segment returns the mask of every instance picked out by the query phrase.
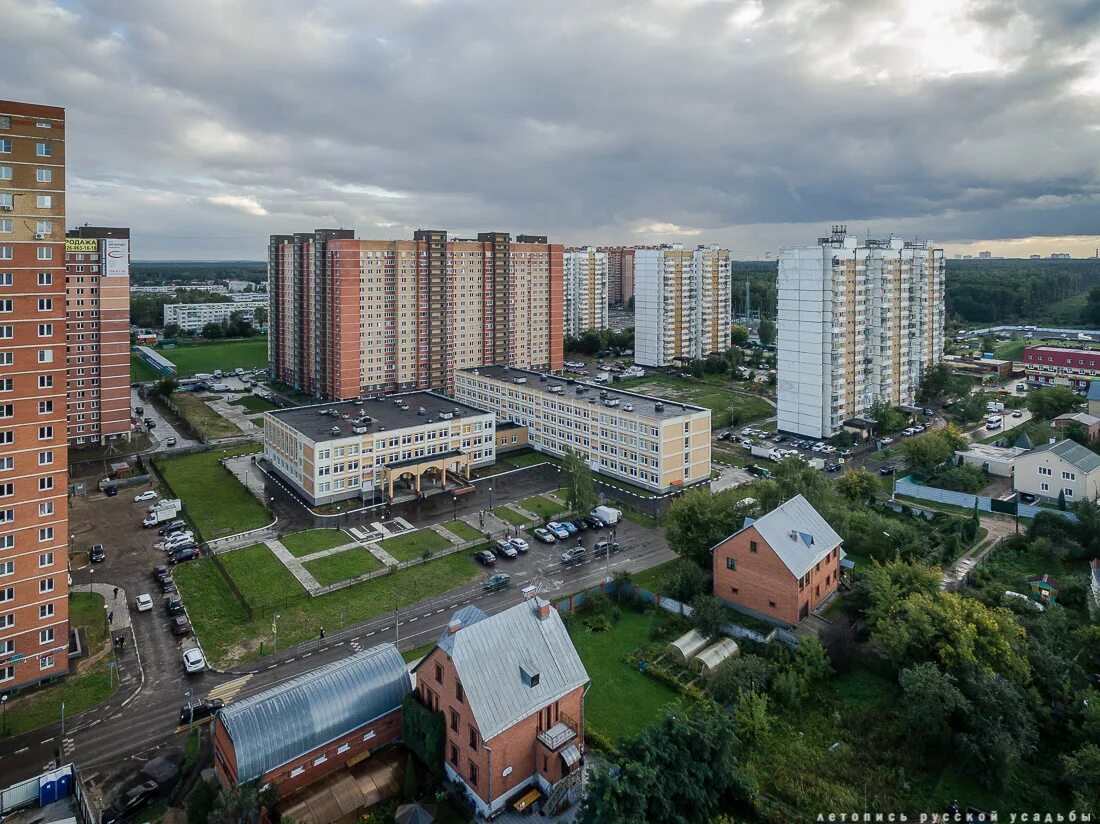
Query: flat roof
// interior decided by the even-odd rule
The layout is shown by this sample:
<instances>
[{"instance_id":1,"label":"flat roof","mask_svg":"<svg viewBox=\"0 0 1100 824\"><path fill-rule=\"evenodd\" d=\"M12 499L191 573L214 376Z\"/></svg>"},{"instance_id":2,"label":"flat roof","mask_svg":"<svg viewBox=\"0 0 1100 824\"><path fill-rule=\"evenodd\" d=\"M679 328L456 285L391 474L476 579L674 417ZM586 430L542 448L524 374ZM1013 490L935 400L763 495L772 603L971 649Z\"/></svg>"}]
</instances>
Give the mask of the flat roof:
<instances>
[{"instance_id":1,"label":"flat roof","mask_svg":"<svg viewBox=\"0 0 1100 824\"><path fill-rule=\"evenodd\" d=\"M992 445L977 443L972 443L965 449L956 451L956 454L963 455L969 455L986 459L995 460L1013 460L1027 450L1020 447L1000 447Z\"/></svg>"},{"instance_id":2,"label":"flat roof","mask_svg":"<svg viewBox=\"0 0 1100 824\"><path fill-rule=\"evenodd\" d=\"M440 414L450 414L457 418L492 414L486 411L434 392L417 391L367 399L325 403L267 412L272 416L314 442L342 439L353 436L352 429L363 414L368 417L357 424L367 430L364 435L444 422ZM332 432L335 426L339 432Z\"/></svg>"},{"instance_id":3,"label":"flat roof","mask_svg":"<svg viewBox=\"0 0 1100 824\"><path fill-rule=\"evenodd\" d=\"M499 365L462 369L461 371L485 376L511 383L517 378L526 378L526 386L549 393L549 387L559 385L563 387L560 396L590 400L596 406L604 399L620 399L620 404L616 409L624 412L624 403L632 404L634 413L650 418L665 419L680 417L687 413L706 412L707 408L678 401L646 395L606 386L524 369ZM658 409L656 404L661 404L662 408Z\"/></svg>"}]
</instances>

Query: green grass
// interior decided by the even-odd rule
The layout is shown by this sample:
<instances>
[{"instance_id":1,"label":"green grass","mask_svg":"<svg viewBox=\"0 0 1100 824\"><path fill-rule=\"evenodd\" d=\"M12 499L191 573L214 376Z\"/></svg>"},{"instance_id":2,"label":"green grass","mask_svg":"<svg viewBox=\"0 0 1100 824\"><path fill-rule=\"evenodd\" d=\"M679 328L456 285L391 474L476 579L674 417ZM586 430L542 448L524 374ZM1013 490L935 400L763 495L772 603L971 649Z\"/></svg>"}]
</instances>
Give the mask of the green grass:
<instances>
[{"instance_id":1,"label":"green grass","mask_svg":"<svg viewBox=\"0 0 1100 824\"><path fill-rule=\"evenodd\" d=\"M1009 438L1009 445L1015 445L1016 440L1026 431L1031 438L1033 445L1037 446L1048 442L1050 438L1055 437L1057 434L1053 428L1041 421L1031 420L1005 431L1001 431L983 439L980 443L991 444L1003 438ZM1013 420L1009 416L1006 420Z\"/></svg>"},{"instance_id":2,"label":"green grass","mask_svg":"<svg viewBox=\"0 0 1100 824\"><path fill-rule=\"evenodd\" d=\"M655 613L643 614L624 609L621 617L608 632L593 633L579 620L575 622L570 634L578 653L590 676L592 684L586 698L586 722L612 740L635 734L643 727L654 722L661 708L679 698L677 692L638 671L636 667L622 660L623 653L630 653L650 642L650 631L663 618Z\"/></svg>"},{"instance_id":3,"label":"green grass","mask_svg":"<svg viewBox=\"0 0 1100 824\"><path fill-rule=\"evenodd\" d=\"M402 656L406 663L410 663L424 657L433 650L436 645L437 641L431 641L415 648L401 652Z\"/></svg>"},{"instance_id":4,"label":"green grass","mask_svg":"<svg viewBox=\"0 0 1100 824\"><path fill-rule=\"evenodd\" d=\"M379 561L365 548L357 547L330 555L304 564L305 569L323 586L350 579L382 568L383 564Z\"/></svg>"},{"instance_id":5,"label":"green grass","mask_svg":"<svg viewBox=\"0 0 1100 824\"><path fill-rule=\"evenodd\" d=\"M184 418L207 439L214 439L232 437L243 434L241 429L234 423L218 413L196 395L178 392L173 394L171 400L177 407Z\"/></svg>"},{"instance_id":6,"label":"green grass","mask_svg":"<svg viewBox=\"0 0 1100 824\"><path fill-rule=\"evenodd\" d=\"M775 408L761 397L737 391L726 386L703 379L685 379L663 375L657 375L616 383L615 386L677 402L692 404L710 409L714 414L714 424L716 428L732 425L727 414L732 412L736 417L739 425L775 415Z\"/></svg>"},{"instance_id":7,"label":"green grass","mask_svg":"<svg viewBox=\"0 0 1100 824\"><path fill-rule=\"evenodd\" d=\"M278 408L276 405L265 399L254 395L246 395L230 402L233 405L242 406L251 413L261 413L273 410Z\"/></svg>"},{"instance_id":8,"label":"green grass","mask_svg":"<svg viewBox=\"0 0 1100 824\"><path fill-rule=\"evenodd\" d=\"M248 603L254 608L280 603L305 595L306 591L292 574L265 544L259 543L221 554L219 558L230 576L235 582Z\"/></svg>"},{"instance_id":9,"label":"green grass","mask_svg":"<svg viewBox=\"0 0 1100 824\"><path fill-rule=\"evenodd\" d=\"M458 520L441 524L441 526L458 537L467 541L483 539L483 533L463 521Z\"/></svg>"},{"instance_id":10,"label":"green grass","mask_svg":"<svg viewBox=\"0 0 1100 824\"><path fill-rule=\"evenodd\" d=\"M177 376L183 377L200 373L212 373L218 369L229 372L237 368L249 369L264 368L268 365L267 337L260 336L241 340L189 343L178 345L174 348L156 350L177 365Z\"/></svg>"},{"instance_id":11,"label":"green grass","mask_svg":"<svg viewBox=\"0 0 1100 824\"><path fill-rule=\"evenodd\" d=\"M538 495L518 502L519 506L526 510L536 514L541 520L547 520L564 511L566 507L541 495Z\"/></svg>"},{"instance_id":12,"label":"green grass","mask_svg":"<svg viewBox=\"0 0 1100 824\"><path fill-rule=\"evenodd\" d=\"M631 578L634 584L651 592L659 594L660 582L669 569L675 564L678 559L674 559L642 571L631 575Z\"/></svg>"},{"instance_id":13,"label":"green grass","mask_svg":"<svg viewBox=\"0 0 1100 824\"><path fill-rule=\"evenodd\" d=\"M102 596L92 593L72 593L69 597L70 623L73 627L85 626L88 648L85 658L71 662L74 672L55 683L37 688L11 698L6 704L6 735L17 735L60 720L61 706L64 702L66 718L71 718L106 700L118 685L117 672L112 680L107 664L114 661L113 652L109 651L100 659L89 665L84 663L103 649L107 639ZM5 734L5 730L0 730L0 738Z\"/></svg>"},{"instance_id":14,"label":"green grass","mask_svg":"<svg viewBox=\"0 0 1100 824\"><path fill-rule=\"evenodd\" d=\"M516 467L527 467L545 463L551 463L560 465L561 461L553 456L534 451L528 451L502 456L501 461L506 461Z\"/></svg>"},{"instance_id":15,"label":"green grass","mask_svg":"<svg viewBox=\"0 0 1100 824\"><path fill-rule=\"evenodd\" d=\"M528 523L528 519L522 515L507 507L498 507L493 510L494 515L508 523L515 526L524 526Z\"/></svg>"},{"instance_id":16,"label":"green grass","mask_svg":"<svg viewBox=\"0 0 1100 824\"><path fill-rule=\"evenodd\" d=\"M288 550L296 557L302 557L354 542L348 534L338 529L316 529L283 536L279 539Z\"/></svg>"},{"instance_id":17,"label":"green grass","mask_svg":"<svg viewBox=\"0 0 1100 824\"><path fill-rule=\"evenodd\" d=\"M218 462L221 458L253 453L259 450L258 445L248 444L229 449L212 451L176 457L158 459L156 466L173 492L182 499L186 516L207 540L266 526L271 520L270 514L242 484Z\"/></svg>"},{"instance_id":18,"label":"green grass","mask_svg":"<svg viewBox=\"0 0 1100 824\"><path fill-rule=\"evenodd\" d=\"M431 529L421 529L416 531L383 540L378 544L387 552L400 561L404 561L421 558L425 553L434 553L453 545L448 540Z\"/></svg>"},{"instance_id":19,"label":"green grass","mask_svg":"<svg viewBox=\"0 0 1100 824\"><path fill-rule=\"evenodd\" d=\"M147 382L159 380L162 376L156 372L144 361L135 355L131 355L130 361L131 365L131 382Z\"/></svg>"},{"instance_id":20,"label":"green grass","mask_svg":"<svg viewBox=\"0 0 1100 824\"><path fill-rule=\"evenodd\" d=\"M998 343L994 353L996 358L1006 360L1019 360L1023 353L1024 349L1031 343L1025 339L1015 340L1011 340Z\"/></svg>"},{"instance_id":21,"label":"green grass","mask_svg":"<svg viewBox=\"0 0 1100 824\"><path fill-rule=\"evenodd\" d=\"M477 578L480 571L468 553L456 553L314 598L303 597L288 601L278 609L279 647L283 648L315 638L321 626L330 632L392 612L395 605L406 606L451 590ZM234 597L209 558L202 558L176 568L174 577L191 614L194 630L213 665L222 667L259 657L262 641L265 654L271 651L272 609L256 610L251 619ZM261 577L245 567L239 574L245 578L259 578L261 583L250 585L250 591L267 586ZM248 584L235 572L234 577L239 586ZM236 551L223 555L222 560L235 555Z\"/></svg>"}]
</instances>

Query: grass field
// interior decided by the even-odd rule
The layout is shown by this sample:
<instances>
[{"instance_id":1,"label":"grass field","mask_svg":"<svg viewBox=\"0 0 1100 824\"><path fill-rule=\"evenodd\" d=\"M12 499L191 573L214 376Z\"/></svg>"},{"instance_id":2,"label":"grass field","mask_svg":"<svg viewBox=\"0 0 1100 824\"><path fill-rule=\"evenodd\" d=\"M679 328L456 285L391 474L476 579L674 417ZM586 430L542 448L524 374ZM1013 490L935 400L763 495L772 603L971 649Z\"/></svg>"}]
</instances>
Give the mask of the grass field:
<instances>
[{"instance_id":1,"label":"grass field","mask_svg":"<svg viewBox=\"0 0 1100 824\"><path fill-rule=\"evenodd\" d=\"M288 550L296 557L302 557L336 547L355 542L348 534L339 529L316 529L283 536L279 539Z\"/></svg>"},{"instance_id":2,"label":"grass field","mask_svg":"<svg viewBox=\"0 0 1100 824\"><path fill-rule=\"evenodd\" d=\"M268 364L267 338L261 336L247 339L178 345L174 348L157 350L161 354L176 364L178 377L184 377L200 373L212 373L216 370L231 371L237 368L250 369L265 368Z\"/></svg>"},{"instance_id":3,"label":"grass field","mask_svg":"<svg viewBox=\"0 0 1100 824\"><path fill-rule=\"evenodd\" d=\"M250 444L227 449L159 459L155 464L171 488L183 501L185 514L206 540L255 529L267 525L271 520L270 514L242 484L218 463L221 458L258 452L258 445Z\"/></svg>"},{"instance_id":4,"label":"grass field","mask_svg":"<svg viewBox=\"0 0 1100 824\"><path fill-rule=\"evenodd\" d=\"M623 654L631 652L650 642L650 632L663 617L655 613L647 615L624 609L620 620L607 632L592 632L580 621L576 621L570 633L575 646L591 678L592 685L586 697L586 722L613 740L635 734L644 726L653 723L662 707L678 699L678 692L640 673L637 668L622 659Z\"/></svg>"},{"instance_id":5,"label":"grass field","mask_svg":"<svg viewBox=\"0 0 1100 824\"><path fill-rule=\"evenodd\" d=\"M182 415L207 439L214 439L232 437L243 434L241 429L235 424L219 414L198 397L190 393L177 392L172 395L172 402L176 404Z\"/></svg>"},{"instance_id":6,"label":"grass field","mask_svg":"<svg viewBox=\"0 0 1100 824\"><path fill-rule=\"evenodd\" d=\"M552 456L533 451L529 451L508 455L502 456L501 460L506 461L516 467L526 467L546 463L561 464L560 460Z\"/></svg>"},{"instance_id":7,"label":"grass field","mask_svg":"<svg viewBox=\"0 0 1100 824\"><path fill-rule=\"evenodd\" d=\"M265 544L259 543L222 554L220 560L248 603L254 608L263 607L303 596L306 592L300 583Z\"/></svg>"},{"instance_id":8,"label":"grass field","mask_svg":"<svg viewBox=\"0 0 1100 824\"><path fill-rule=\"evenodd\" d=\"M483 534L473 527L462 521L451 521L440 525L444 528L464 540L478 540L483 538Z\"/></svg>"},{"instance_id":9,"label":"grass field","mask_svg":"<svg viewBox=\"0 0 1100 824\"><path fill-rule=\"evenodd\" d=\"M1020 340L1011 340L998 343L995 349L995 355L998 359L1013 360L1019 360L1024 350L1031 342L1022 339Z\"/></svg>"},{"instance_id":10,"label":"grass field","mask_svg":"<svg viewBox=\"0 0 1100 824\"><path fill-rule=\"evenodd\" d=\"M508 523L515 526L525 526L529 520L522 515L507 507L498 507L493 510L494 515Z\"/></svg>"},{"instance_id":11,"label":"grass field","mask_svg":"<svg viewBox=\"0 0 1100 824\"><path fill-rule=\"evenodd\" d=\"M156 381L162 377L157 373L147 364L135 355L131 355L131 382L145 382Z\"/></svg>"},{"instance_id":12,"label":"grass field","mask_svg":"<svg viewBox=\"0 0 1100 824\"><path fill-rule=\"evenodd\" d=\"M42 687L11 699L6 704L6 730L0 730L0 737L19 734L60 720L61 705L64 701L66 717L70 718L93 707L107 698L113 690L109 685L112 679L108 671L108 663L114 660L113 651L109 651L89 666L84 659L72 662L77 671L54 684ZM69 600L70 622L73 627L85 626L89 655L94 656L103 649L107 636L102 597L93 593L72 593ZM117 675L113 680L114 690L118 687Z\"/></svg>"},{"instance_id":13,"label":"grass field","mask_svg":"<svg viewBox=\"0 0 1100 824\"><path fill-rule=\"evenodd\" d=\"M327 556L304 564L305 569L323 586L353 578L382 568L383 564L364 548L357 546L356 547Z\"/></svg>"},{"instance_id":14,"label":"grass field","mask_svg":"<svg viewBox=\"0 0 1100 824\"><path fill-rule=\"evenodd\" d=\"M662 375L658 375L626 381L616 385L629 390L659 397L669 400L706 407L715 413L715 427L730 425L718 413L732 413L737 416L737 424L743 424L769 417L775 414L775 408L761 397L741 392L707 381L696 379L684 379Z\"/></svg>"},{"instance_id":15,"label":"grass field","mask_svg":"<svg viewBox=\"0 0 1100 824\"><path fill-rule=\"evenodd\" d=\"M384 540L378 543L385 551L392 555L400 561L404 561L421 558L425 553L434 553L452 545L449 541L431 529L422 529Z\"/></svg>"},{"instance_id":16,"label":"grass field","mask_svg":"<svg viewBox=\"0 0 1100 824\"><path fill-rule=\"evenodd\" d=\"M548 519L563 511L566 507L551 500L543 496L539 495L520 501L519 505L526 510L534 513L544 520Z\"/></svg>"},{"instance_id":17,"label":"grass field","mask_svg":"<svg viewBox=\"0 0 1100 824\"><path fill-rule=\"evenodd\" d=\"M395 605L406 606L451 590L475 579L481 572L467 553L457 553L314 598L302 597L286 601L277 610L280 649L315 638L321 626L330 632L394 611ZM192 619L194 629L210 661L217 667L258 658L262 641L265 653L271 651L272 609L255 610L251 620L208 557L178 566L174 576ZM265 558L261 570L250 568L247 558L233 565L233 578L249 598L264 594L268 583L264 578L273 568ZM274 582L274 591L283 591L288 573L279 563L282 572ZM220 556L224 563L243 549Z\"/></svg>"},{"instance_id":18,"label":"grass field","mask_svg":"<svg viewBox=\"0 0 1100 824\"><path fill-rule=\"evenodd\" d=\"M265 399L254 395L246 395L230 402L233 405L241 406L251 413L261 413L273 410L278 408L276 405Z\"/></svg>"},{"instance_id":19,"label":"grass field","mask_svg":"<svg viewBox=\"0 0 1100 824\"><path fill-rule=\"evenodd\" d=\"M667 572L676 562L675 559L650 568L641 572L635 573L631 575L632 582L636 585L649 591L659 594L661 580Z\"/></svg>"}]
</instances>

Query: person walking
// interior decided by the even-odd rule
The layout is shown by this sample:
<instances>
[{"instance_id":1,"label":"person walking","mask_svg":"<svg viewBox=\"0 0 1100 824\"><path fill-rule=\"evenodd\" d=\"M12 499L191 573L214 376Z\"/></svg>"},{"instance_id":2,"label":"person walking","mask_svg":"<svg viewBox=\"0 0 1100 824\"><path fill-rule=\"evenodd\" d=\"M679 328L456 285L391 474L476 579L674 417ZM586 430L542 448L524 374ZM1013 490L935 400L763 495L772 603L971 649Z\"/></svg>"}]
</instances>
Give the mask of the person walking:
<instances>
[{"instance_id":1,"label":"person walking","mask_svg":"<svg viewBox=\"0 0 1100 824\"><path fill-rule=\"evenodd\" d=\"M109 624L113 624L113 610L109 610L108 613L108 622Z\"/></svg>"},{"instance_id":2,"label":"person walking","mask_svg":"<svg viewBox=\"0 0 1100 824\"><path fill-rule=\"evenodd\" d=\"M320 629L320 639L324 641L325 635L325 630L323 626Z\"/></svg>"},{"instance_id":3,"label":"person walking","mask_svg":"<svg viewBox=\"0 0 1100 824\"><path fill-rule=\"evenodd\" d=\"M113 589L113 593L112 598L116 600L117 600L119 591L119 589L116 585Z\"/></svg>"}]
</instances>

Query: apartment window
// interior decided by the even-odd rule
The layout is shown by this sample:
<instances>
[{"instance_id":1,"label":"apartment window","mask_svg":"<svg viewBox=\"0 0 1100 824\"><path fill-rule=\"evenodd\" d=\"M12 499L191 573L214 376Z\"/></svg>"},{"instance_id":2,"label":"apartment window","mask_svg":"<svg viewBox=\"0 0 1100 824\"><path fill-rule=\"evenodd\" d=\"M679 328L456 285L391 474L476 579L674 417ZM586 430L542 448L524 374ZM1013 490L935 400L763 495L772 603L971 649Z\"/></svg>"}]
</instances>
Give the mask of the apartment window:
<instances>
[{"instance_id":1,"label":"apartment window","mask_svg":"<svg viewBox=\"0 0 1100 824\"><path fill-rule=\"evenodd\" d=\"M9 340L14 338L14 327L10 325L4 325L0 327L0 339L5 339Z\"/></svg>"},{"instance_id":2,"label":"apartment window","mask_svg":"<svg viewBox=\"0 0 1100 824\"><path fill-rule=\"evenodd\" d=\"M769 607L774 609L777 605L776 606L776 602L772 601L769 601Z\"/></svg>"},{"instance_id":3,"label":"apartment window","mask_svg":"<svg viewBox=\"0 0 1100 824\"><path fill-rule=\"evenodd\" d=\"M455 697L459 702L463 702L464 696L463 689L461 683L456 680L455 685Z\"/></svg>"},{"instance_id":4,"label":"apartment window","mask_svg":"<svg viewBox=\"0 0 1100 824\"><path fill-rule=\"evenodd\" d=\"M0 629L5 629L13 627L15 624L15 615L9 612L8 614L0 615Z\"/></svg>"},{"instance_id":5,"label":"apartment window","mask_svg":"<svg viewBox=\"0 0 1100 824\"><path fill-rule=\"evenodd\" d=\"M459 764L459 751L457 745L453 742L449 742L449 760L456 768Z\"/></svg>"},{"instance_id":6,"label":"apartment window","mask_svg":"<svg viewBox=\"0 0 1100 824\"><path fill-rule=\"evenodd\" d=\"M14 587L7 587L9 588L0 589L0 603L9 602L14 600Z\"/></svg>"},{"instance_id":7,"label":"apartment window","mask_svg":"<svg viewBox=\"0 0 1100 824\"><path fill-rule=\"evenodd\" d=\"M478 767L473 761L469 761L469 778L471 783L476 786L478 782Z\"/></svg>"},{"instance_id":8,"label":"apartment window","mask_svg":"<svg viewBox=\"0 0 1100 824\"><path fill-rule=\"evenodd\" d=\"M40 209L47 209L52 208L52 195L36 195L36 207Z\"/></svg>"},{"instance_id":9,"label":"apartment window","mask_svg":"<svg viewBox=\"0 0 1100 824\"><path fill-rule=\"evenodd\" d=\"M0 669L0 682L2 682L14 679L15 671L13 666L6 666L1 668ZM0 139L0 145L2 145L4 141ZM8 151L10 151L10 141L8 141L9 148Z\"/></svg>"},{"instance_id":10,"label":"apartment window","mask_svg":"<svg viewBox=\"0 0 1100 824\"><path fill-rule=\"evenodd\" d=\"M53 298L39 298L37 304L38 311L53 311Z\"/></svg>"},{"instance_id":11,"label":"apartment window","mask_svg":"<svg viewBox=\"0 0 1100 824\"><path fill-rule=\"evenodd\" d=\"M14 379L10 378L0 378L0 392L8 392L13 391L14 387Z\"/></svg>"},{"instance_id":12,"label":"apartment window","mask_svg":"<svg viewBox=\"0 0 1100 824\"><path fill-rule=\"evenodd\" d=\"M38 512L39 510L39 516L42 517L53 515L55 511L54 501L48 501L39 503Z\"/></svg>"},{"instance_id":13,"label":"apartment window","mask_svg":"<svg viewBox=\"0 0 1100 824\"><path fill-rule=\"evenodd\" d=\"M10 497L14 495L14 484L10 483L0 484L0 497Z\"/></svg>"},{"instance_id":14,"label":"apartment window","mask_svg":"<svg viewBox=\"0 0 1100 824\"><path fill-rule=\"evenodd\" d=\"M13 274L9 272L0 272L0 287L9 287L13 285Z\"/></svg>"},{"instance_id":15,"label":"apartment window","mask_svg":"<svg viewBox=\"0 0 1100 824\"><path fill-rule=\"evenodd\" d=\"M52 668L54 665L54 656L42 656L40 659L40 669L44 670Z\"/></svg>"},{"instance_id":16,"label":"apartment window","mask_svg":"<svg viewBox=\"0 0 1100 824\"><path fill-rule=\"evenodd\" d=\"M313 760L313 766L319 766L327 762L327 756L322 755Z\"/></svg>"},{"instance_id":17,"label":"apartment window","mask_svg":"<svg viewBox=\"0 0 1100 824\"><path fill-rule=\"evenodd\" d=\"M40 142L36 144L36 156L41 157L52 157L52 145L45 142Z\"/></svg>"},{"instance_id":18,"label":"apartment window","mask_svg":"<svg viewBox=\"0 0 1100 824\"><path fill-rule=\"evenodd\" d=\"M14 469L14 456L0 456L0 471L8 471Z\"/></svg>"},{"instance_id":19,"label":"apartment window","mask_svg":"<svg viewBox=\"0 0 1100 824\"><path fill-rule=\"evenodd\" d=\"M1044 467L1040 466L1042 467L1038 467L1038 475L1043 476L1052 476L1052 470L1048 467Z\"/></svg>"},{"instance_id":20,"label":"apartment window","mask_svg":"<svg viewBox=\"0 0 1100 824\"><path fill-rule=\"evenodd\" d=\"M53 578L46 578L39 581L39 586L40 594L43 594L53 592L55 587Z\"/></svg>"},{"instance_id":21,"label":"apartment window","mask_svg":"<svg viewBox=\"0 0 1100 824\"><path fill-rule=\"evenodd\" d=\"M1049 485L1045 482L1044 482L1040 484L1040 491L1045 492L1049 491Z\"/></svg>"},{"instance_id":22,"label":"apartment window","mask_svg":"<svg viewBox=\"0 0 1100 824\"><path fill-rule=\"evenodd\" d=\"M1063 492L1066 498L1072 498L1074 494L1072 488L1068 487L1063 488Z\"/></svg>"},{"instance_id":23,"label":"apartment window","mask_svg":"<svg viewBox=\"0 0 1100 824\"><path fill-rule=\"evenodd\" d=\"M437 663L435 666L435 679L438 683L442 683L443 679L443 669L441 665Z\"/></svg>"},{"instance_id":24,"label":"apartment window","mask_svg":"<svg viewBox=\"0 0 1100 824\"><path fill-rule=\"evenodd\" d=\"M40 639L40 645L48 644L53 642L55 637L54 628L51 627L40 631L39 635Z\"/></svg>"},{"instance_id":25,"label":"apartment window","mask_svg":"<svg viewBox=\"0 0 1100 824\"><path fill-rule=\"evenodd\" d=\"M13 233L13 220L5 218L0 220L0 233Z\"/></svg>"},{"instance_id":26,"label":"apartment window","mask_svg":"<svg viewBox=\"0 0 1100 824\"><path fill-rule=\"evenodd\" d=\"M757 541L750 541L750 553L758 553Z\"/></svg>"},{"instance_id":27,"label":"apartment window","mask_svg":"<svg viewBox=\"0 0 1100 824\"><path fill-rule=\"evenodd\" d=\"M50 349L40 349L37 353L37 359L39 364L52 363L53 361L53 351Z\"/></svg>"},{"instance_id":28,"label":"apartment window","mask_svg":"<svg viewBox=\"0 0 1100 824\"><path fill-rule=\"evenodd\" d=\"M39 478L39 491L51 491L54 487L54 482L52 477L49 476L45 477Z\"/></svg>"},{"instance_id":29,"label":"apartment window","mask_svg":"<svg viewBox=\"0 0 1100 824\"><path fill-rule=\"evenodd\" d=\"M49 323L38 325L38 337L52 337L53 333L53 324Z\"/></svg>"},{"instance_id":30,"label":"apartment window","mask_svg":"<svg viewBox=\"0 0 1100 824\"><path fill-rule=\"evenodd\" d=\"M14 574L15 570L15 564L13 560L0 562L0 577L6 577Z\"/></svg>"},{"instance_id":31,"label":"apartment window","mask_svg":"<svg viewBox=\"0 0 1100 824\"><path fill-rule=\"evenodd\" d=\"M55 608L53 603L48 603L46 604L42 604L39 609L40 619L46 619L54 616L55 612Z\"/></svg>"},{"instance_id":32,"label":"apartment window","mask_svg":"<svg viewBox=\"0 0 1100 824\"><path fill-rule=\"evenodd\" d=\"M13 247L9 246L0 245L0 260L13 260ZM3 198L3 194L0 194L0 207L4 207Z\"/></svg>"},{"instance_id":33,"label":"apartment window","mask_svg":"<svg viewBox=\"0 0 1100 824\"><path fill-rule=\"evenodd\" d=\"M12 143L11 139L7 138L0 138L0 153L4 153L6 154L12 152Z\"/></svg>"},{"instance_id":34,"label":"apartment window","mask_svg":"<svg viewBox=\"0 0 1100 824\"><path fill-rule=\"evenodd\" d=\"M51 221L43 220L36 221L36 233L40 234L49 235L53 233L53 224Z\"/></svg>"},{"instance_id":35,"label":"apartment window","mask_svg":"<svg viewBox=\"0 0 1100 824\"><path fill-rule=\"evenodd\" d=\"M470 748L476 750L478 747L478 732L472 725L469 729L469 735L468 742Z\"/></svg>"},{"instance_id":36,"label":"apartment window","mask_svg":"<svg viewBox=\"0 0 1100 824\"><path fill-rule=\"evenodd\" d=\"M736 563L735 559L731 557L726 557L726 566L727 570L736 570Z\"/></svg>"},{"instance_id":37,"label":"apartment window","mask_svg":"<svg viewBox=\"0 0 1100 824\"><path fill-rule=\"evenodd\" d=\"M0 165L0 180L12 180L12 167L4 165Z\"/></svg>"},{"instance_id":38,"label":"apartment window","mask_svg":"<svg viewBox=\"0 0 1100 824\"><path fill-rule=\"evenodd\" d=\"M4 510L0 510L0 525L5 524L10 524L14 522L14 509L6 509Z\"/></svg>"},{"instance_id":39,"label":"apartment window","mask_svg":"<svg viewBox=\"0 0 1100 824\"><path fill-rule=\"evenodd\" d=\"M38 436L39 440L48 440L52 439L53 435L53 426L43 426L38 428Z\"/></svg>"},{"instance_id":40,"label":"apartment window","mask_svg":"<svg viewBox=\"0 0 1100 824\"><path fill-rule=\"evenodd\" d=\"M48 542L54 540L54 527L49 526L39 528L39 542Z\"/></svg>"},{"instance_id":41,"label":"apartment window","mask_svg":"<svg viewBox=\"0 0 1100 824\"><path fill-rule=\"evenodd\" d=\"M303 774L305 771L305 766L300 766L292 769L289 774L289 777L293 778Z\"/></svg>"},{"instance_id":42,"label":"apartment window","mask_svg":"<svg viewBox=\"0 0 1100 824\"><path fill-rule=\"evenodd\" d=\"M40 168L36 170L36 180L40 183L47 183L52 182L52 170Z\"/></svg>"},{"instance_id":43,"label":"apartment window","mask_svg":"<svg viewBox=\"0 0 1100 824\"><path fill-rule=\"evenodd\" d=\"M48 389L53 387L53 375L40 375L38 378L38 389Z\"/></svg>"},{"instance_id":44,"label":"apartment window","mask_svg":"<svg viewBox=\"0 0 1100 824\"><path fill-rule=\"evenodd\" d=\"M9 116L0 116L0 129L11 129L11 120Z\"/></svg>"},{"instance_id":45,"label":"apartment window","mask_svg":"<svg viewBox=\"0 0 1100 824\"><path fill-rule=\"evenodd\" d=\"M13 300L9 299L0 300L0 313L9 313L13 312L14 306Z\"/></svg>"},{"instance_id":46,"label":"apartment window","mask_svg":"<svg viewBox=\"0 0 1100 824\"><path fill-rule=\"evenodd\" d=\"M1064 471L1062 473L1062 480L1075 480L1075 473Z\"/></svg>"},{"instance_id":47,"label":"apartment window","mask_svg":"<svg viewBox=\"0 0 1100 824\"><path fill-rule=\"evenodd\" d=\"M457 732L459 728L459 717L458 712L451 708L450 713L450 727L452 731Z\"/></svg>"},{"instance_id":48,"label":"apartment window","mask_svg":"<svg viewBox=\"0 0 1100 824\"><path fill-rule=\"evenodd\" d=\"M37 282L39 286L47 286L52 285L52 273L46 272L39 272Z\"/></svg>"}]
</instances>

